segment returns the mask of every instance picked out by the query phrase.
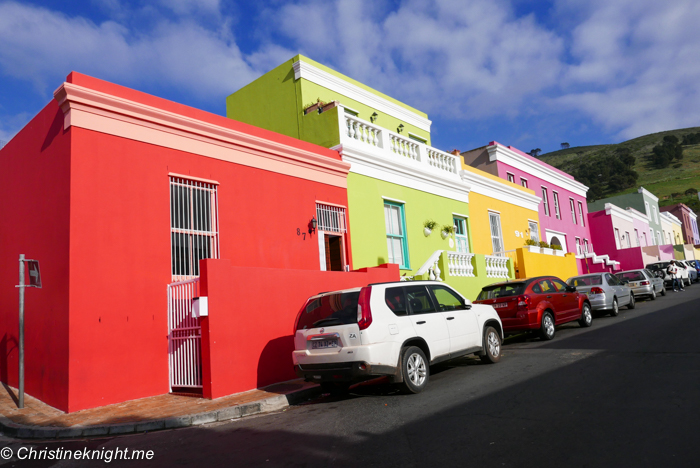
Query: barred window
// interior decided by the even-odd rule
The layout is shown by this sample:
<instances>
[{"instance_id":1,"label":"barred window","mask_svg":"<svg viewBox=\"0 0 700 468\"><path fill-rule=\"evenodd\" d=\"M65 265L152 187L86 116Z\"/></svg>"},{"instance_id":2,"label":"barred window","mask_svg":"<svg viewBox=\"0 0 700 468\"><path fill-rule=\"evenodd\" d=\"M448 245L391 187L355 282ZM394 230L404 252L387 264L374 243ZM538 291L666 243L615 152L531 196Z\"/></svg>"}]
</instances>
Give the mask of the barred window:
<instances>
[{"instance_id":1,"label":"barred window","mask_svg":"<svg viewBox=\"0 0 700 468\"><path fill-rule=\"evenodd\" d=\"M217 189L216 184L170 176L171 231L171 269L173 280L177 281L199 276L199 260L207 258L219 258L218 208Z\"/></svg>"},{"instance_id":2,"label":"barred window","mask_svg":"<svg viewBox=\"0 0 700 468\"><path fill-rule=\"evenodd\" d=\"M317 203L316 207L317 209L317 229L326 232L345 233L346 229L345 208L329 205Z\"/></svg>"}]
</instances>

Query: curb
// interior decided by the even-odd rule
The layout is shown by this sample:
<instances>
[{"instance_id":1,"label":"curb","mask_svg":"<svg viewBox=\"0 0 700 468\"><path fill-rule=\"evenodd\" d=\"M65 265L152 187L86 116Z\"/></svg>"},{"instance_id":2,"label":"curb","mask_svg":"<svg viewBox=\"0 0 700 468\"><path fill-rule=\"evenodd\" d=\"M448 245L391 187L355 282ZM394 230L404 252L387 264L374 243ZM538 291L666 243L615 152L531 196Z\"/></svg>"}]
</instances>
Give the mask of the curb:
<instances>
[{"instance_id":1,"label":"curb","mask_svg":"<svg viewBox=\"0 0 700 468\"><path fill-rule=\"evenodd\" d=\"M110 435L120 435L141 433L195 426L211 423L237 419L248 416L276 411L309 400L322 394L320 386L315 386L287 394L279 395L254 402L242 404L214 411L184 416L176 416L167 418L131 423L84 426L58 427L52 426L32 426L15 423L0 414L0 431L3 435L20 439L66 439L83 438Z\"/></svg>"}]
</instances>

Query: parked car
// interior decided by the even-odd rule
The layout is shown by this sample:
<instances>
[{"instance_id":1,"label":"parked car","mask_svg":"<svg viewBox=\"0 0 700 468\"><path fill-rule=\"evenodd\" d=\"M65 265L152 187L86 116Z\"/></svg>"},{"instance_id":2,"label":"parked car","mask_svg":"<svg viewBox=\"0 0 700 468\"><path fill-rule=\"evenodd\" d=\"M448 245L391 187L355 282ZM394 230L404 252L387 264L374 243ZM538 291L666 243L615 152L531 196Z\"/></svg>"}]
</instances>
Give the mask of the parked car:
<instances>
[{"instance_id":1,"label":"parked car","mask_svg":"<svg viewBox=\"0 0 700 468\"><path fill-rule=\"evenodd\" d=\"M620 306L627 306L629 310L635 308L635 297L631 289L626 285L616 276L606 272L602 272L571 277L567 280L567 284L576 287L576 291L587 296L593 310L602 310L609 311L610 316L618 316Z\"/></svg>"},{"instance_id":2,"label":"parked car","mask_svg":"<svg viewBox=\"0 0 700 468\"><path fill-rule=\"evenodd\" d=\"M637 269L635 270L629 270L616 273L615 276L628 285L632 290L635 297L649 297L652 301L656 299L657 294L664 296L666 295L666 290L664 286L664 280L654 275L651 271L644 269Z\"/></svg>"},{"instance_id":3,"label":"parked car","mask_svg":"<svg viewBox=\"0 0 700 468\"><path fill-rule=\"evenodd\" d=\"M322 293L309 298L298 314L294 328L294 342L293 361L297 374L306 380L320 383L323 388L332 392L345 392L351 384L380 376L389 376L392 382L401 383L406 391L416 394L424 389L429 380L429 365L468 354L477 354L486 364L500 361L503 330L498 314L489 306L473 304L448 285L430 280L374 284L361 288Z\"/></svg>"},{"instance_id":4,"label":"parked car","mask_svg":"<svg viewBox=\"0 0 700 468\"><path fill-rule=\"evenodd\" d=\"M696 269L696 271L700 277L700 260L687 260L688 263Z\"/></svg>"},{"instance_id":5,"label":"parked car","mask_svg":"<svg viewBox=\"0 0 700 468\"><path fill-rule=\"evenodd\" d=\"M477 298L475 304L486 304L494 307L501 319L505 332L532 330L538 331L540 336L544 340L551 340L555 334L555 326L577 320L582 327L589 327L592 323L592 313L591 304L586 294L579 294L574 286L569 286L559 278L551 276L544 276L493 284L484 287Z\"/></svg>"},{"instance_id":6,"label":"parked car","mask_svg":"<svg viewBox=\"0 0 700 468\"><path fill-rule=\"evenodd\" d=\"M687 268L688 273L690 282L690 284L694 283L698 281L698 273L696 269L694 264L691 264L689 260L679 260L681 261L677 261Z\"/></svg>"},{"instance_id":7,"label":"parked car","mask_svg":"<svg viewBox=\"0 0 700 468\"><path fill-rule=\"evenodd\" d=\"M661 262L657 262L646 265L646 269L650 270L657 276L664 280L664 286L667 288L672 287L672 278L666 272L667 269L670 263L669 261L663 261ZM689 285L690 282L689 277L688 269L682 265L678 267L678 279L682 281L683 285Z\"/></svg>"}]
</instances>

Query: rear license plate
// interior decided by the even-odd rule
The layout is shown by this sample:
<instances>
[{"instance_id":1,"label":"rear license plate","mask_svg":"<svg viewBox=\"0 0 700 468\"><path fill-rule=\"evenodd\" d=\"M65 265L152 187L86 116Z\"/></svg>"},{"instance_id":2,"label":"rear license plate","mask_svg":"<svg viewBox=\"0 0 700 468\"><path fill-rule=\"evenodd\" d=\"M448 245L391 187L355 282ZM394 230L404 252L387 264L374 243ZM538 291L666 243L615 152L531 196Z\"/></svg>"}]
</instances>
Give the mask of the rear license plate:
<instances>
[{"instance_id":1,"label":"rear license plate","mask_svg":"<svg viewBox=\"0 0 700 468\"><path fill-rule=\"evenodd\" d=\"M332 339L328 340L312 341L312 349L316 349L337 348L338 346L338 341L335 339Z\"/></svg>"},{"instance_id":2,"label":"rear license plate","mask_svg":"<svg viewBox=\"0 0 700 468\"><path fill-rule=\"evenodd\" d=\"M497 308L504 308L508 306L508 304L506 303L496 303L492 304L492 307Z\"/></svg>"}]
</instances>

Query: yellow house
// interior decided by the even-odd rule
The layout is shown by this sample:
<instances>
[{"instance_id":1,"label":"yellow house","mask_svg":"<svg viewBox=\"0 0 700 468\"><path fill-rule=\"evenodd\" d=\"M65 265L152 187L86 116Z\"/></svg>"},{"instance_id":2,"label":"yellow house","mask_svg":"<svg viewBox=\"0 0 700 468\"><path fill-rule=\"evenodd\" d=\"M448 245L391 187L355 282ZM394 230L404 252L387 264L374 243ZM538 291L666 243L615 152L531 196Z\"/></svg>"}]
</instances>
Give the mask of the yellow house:
<instances>
[{"instance_id":1,"label":"yellow house","mask_svg":"<svg viewBox=\"0 0 700 468\"><path fill-rule=\"evenodd\" d=\"M541 200L532 190L467 165L462 161L462 179L470 188L469 211L469 236L475 253L491 255L505 255L513 260L516 279L544 275L553 275L565 279L577 275L578 271L575 254L543 249L538 246L525 246L526 240L540 241L539 226L539 204Z\"/></svg>"}]
</instances>

